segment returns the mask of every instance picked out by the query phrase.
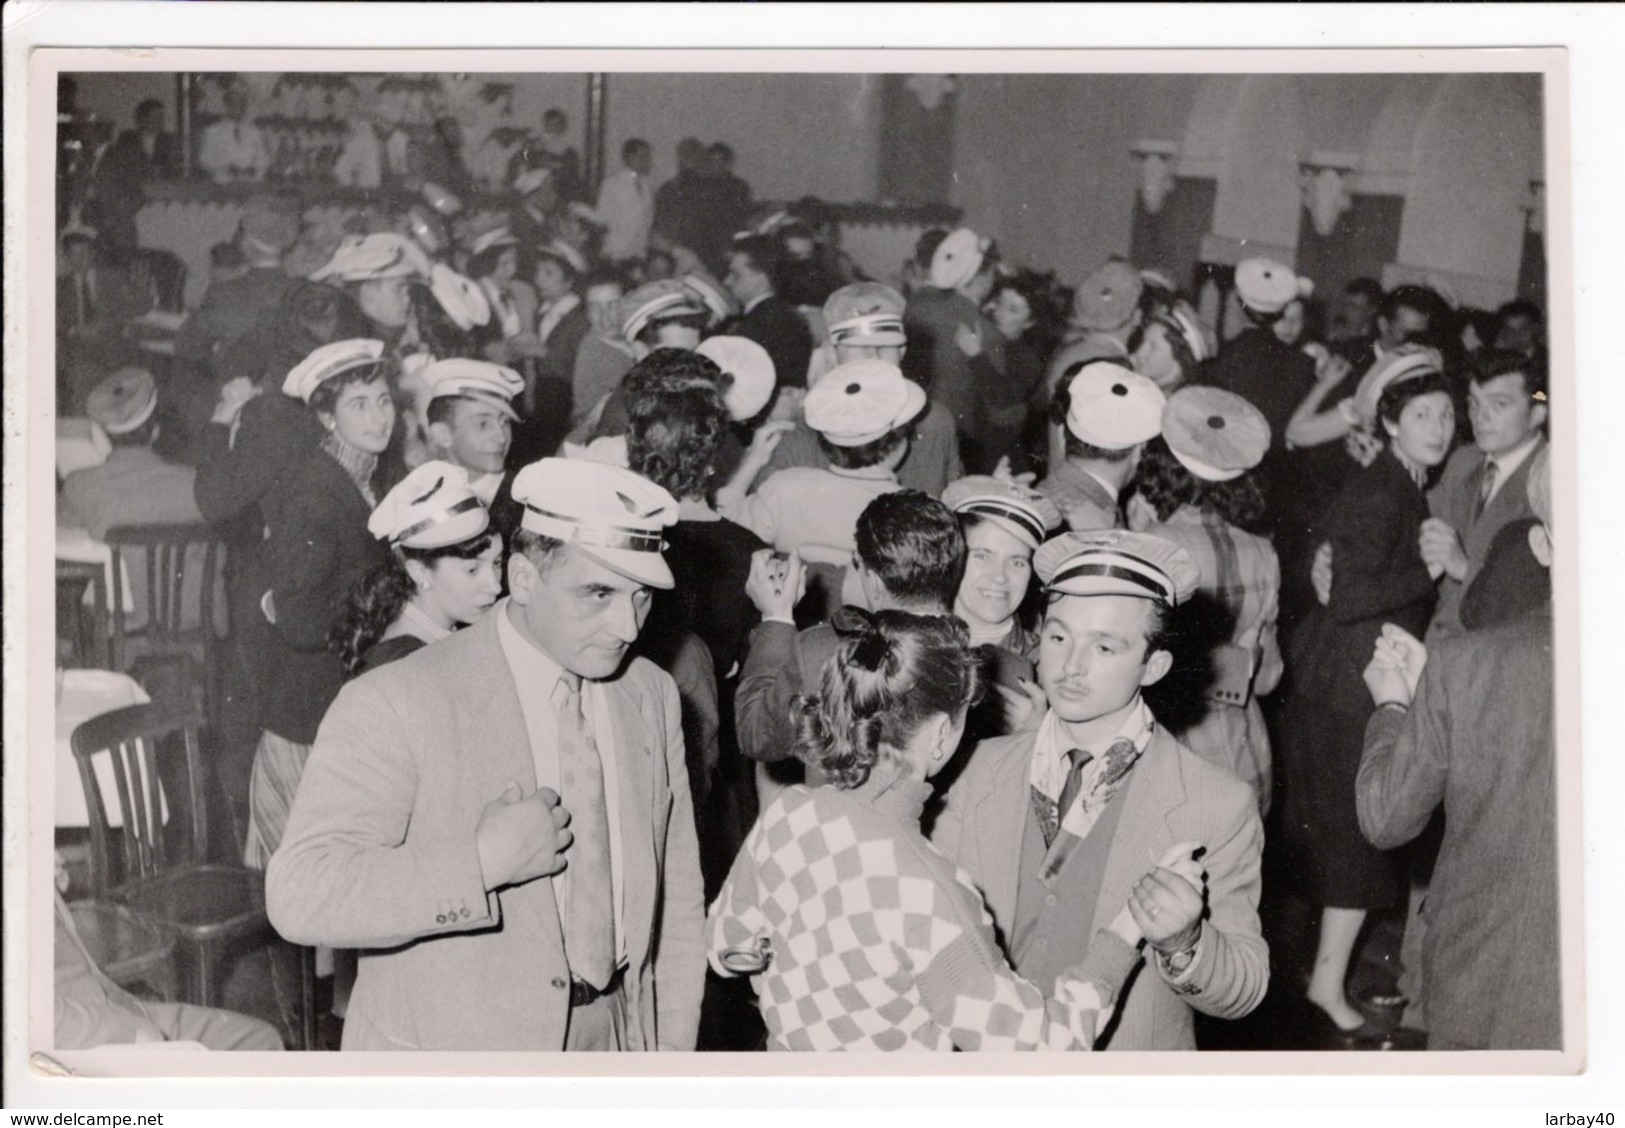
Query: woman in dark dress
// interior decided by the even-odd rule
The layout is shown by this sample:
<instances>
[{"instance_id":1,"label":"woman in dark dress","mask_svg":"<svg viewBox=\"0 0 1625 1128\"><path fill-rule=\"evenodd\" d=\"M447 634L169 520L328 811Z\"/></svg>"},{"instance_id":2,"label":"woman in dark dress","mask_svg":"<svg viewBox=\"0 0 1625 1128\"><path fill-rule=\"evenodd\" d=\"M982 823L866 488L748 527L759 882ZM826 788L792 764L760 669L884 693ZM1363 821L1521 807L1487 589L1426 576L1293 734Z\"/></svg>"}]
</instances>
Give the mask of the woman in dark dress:
<instances>
[{"instance_id":1,"label":"woman in dark dress","mask_svg":"<svg viewBox=\"0 0 1625 1128\"><path fill-rule=\"evenodd\" d=\"M244 864L263 869L279 842L297 783L320 722L343 682L343 668L327 648L327 639L351 584L382 559L385 549L366 529L376 499L374 473L395 429L395 409L381 340L338 341L319 349L289 373L282 392L304 401L324 431L317 450L304 460L287 483L290 501L268 522L264 556L270 586L260 599L260 609L268 624L262 668L262 732L254 760L249 796L250 817Z\"/></svg>"},{"instance_id":2,"label":"woman in dark dress","mask_svg":"<svg viewBox=\"0 0 1625 1128\"><path fill-rule=\"evenodd\" d=\"M477 621L496 601L501 591L502 538L490 527L489 513L470 487L466 469L437 459L419 466L385 496L368 520L368 531L389 548L389 558L369 571L349 593L342 615L329 636L329 646L349 677L389 663L449 635L457 627Z\"/></svg>"},{"instance_id":3,"label":"woman in dark dress","mask_svg":"<svg viewBox=\"0 0 1625 1128\"><path fill-rule=\"evenodd\" d=\"M1307 996L1341 1032L1359 1032L1365 1020L1346 998L1345 981L1354 946L1368 910L1386 907L1403 895L1398 855L1371 847L1358 829L1354 784L1373 703L1361 677L1384 623L1393 623L1414 634L1425 631L1435 603L1435 577L1421 559L1417 538L1429 512L1423 490L1430 474L1448 456L1455 428L1449 384L1427 357L1397 357L1369 372L1354 398L1362 421L1388 444L1371 465L1355 473L1325 516L1316 539L1333 543L1334 575L1329 604L1313 609L1294 634L1287 661L1292 691L1282 718L1284 745L1279 754L1285 778L1283 827L1305 896L1323 907L1318 948Z\"/></svg>"}]
</instances>

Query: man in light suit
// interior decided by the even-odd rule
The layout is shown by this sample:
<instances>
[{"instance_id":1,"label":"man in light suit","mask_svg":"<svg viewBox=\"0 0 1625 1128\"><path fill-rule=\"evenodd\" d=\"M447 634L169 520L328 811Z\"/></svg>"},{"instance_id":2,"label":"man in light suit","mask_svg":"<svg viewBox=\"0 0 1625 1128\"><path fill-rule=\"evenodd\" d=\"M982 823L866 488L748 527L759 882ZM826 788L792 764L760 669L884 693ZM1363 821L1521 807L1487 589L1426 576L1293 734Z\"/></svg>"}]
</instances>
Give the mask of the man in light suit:
<instances>
[{"instance_id":1,"label":"man in light suit","mask_svg":"<svg viewBox=\"0 0 1625 1128\"><path fill-rule=\"evenodd\" d=\"M1147 939L1146 963L1127 983L1117 1020L1102 1033L1096 1048L1118 1051L1195 1050L1193 1010L1223 1018L1240 1018L1259 1005L1268 983L1268 954L1257 913L1263 833L1250 787L1183 748L1156 723L1140 693L1165 675L1173 660L1165 645L1168 611L1195 590L1199 573L1184 550L1156 537L1114 529L1057 537L1040 548L1033 562L1050 595L1039 655L1039 679L1051 706L1038 729L980 743L947 793L931 837L980 887L1014 968L1048 993L1058 974L1084 956L1094 921L1110 919L1125 902ZM1208 894L1166 868L1145 874L1145 866L1179 842L1200 842Z\"/></svg>"},{"instance_id":2,"label":"man in light suit","mask_svg":"<svg viewBox=\"0 0 1625 1128\"><path fill-rule=\"evenodd\" d=\"M628 655L648 612L651 588L673 585L661 552L663 531L679 512L671 495L627 470L599 463L546 459L521 470L512 493L525 512L508 563L509 596L478 624L347 684L323 721L267 881L267 903L274 926L295 942L362 949L342 1042L344 1050L692 1050L695 1043L704 975L703 898L677 688L653 663Z\"/></svg>"}]
</instances>

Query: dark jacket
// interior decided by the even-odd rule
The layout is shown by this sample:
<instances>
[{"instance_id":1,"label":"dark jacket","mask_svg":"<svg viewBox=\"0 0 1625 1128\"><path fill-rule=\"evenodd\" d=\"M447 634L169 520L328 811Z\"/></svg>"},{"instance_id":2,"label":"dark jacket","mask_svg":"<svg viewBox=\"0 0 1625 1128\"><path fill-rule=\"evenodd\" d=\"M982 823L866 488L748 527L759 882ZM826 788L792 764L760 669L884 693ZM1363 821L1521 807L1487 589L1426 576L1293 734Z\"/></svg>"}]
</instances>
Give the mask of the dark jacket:
<instances>
[{"instance_id":1,"label":"dark jacket","mask_svg":"<svg viewBox=\"0 0 1625 1128\"><path fill-rule=\"evenodd\" d=\"M318 448L303 459L288 483L289 496L298 502L281 508L279 519L273 520L265 547L265 561L276 620L267 635L269 652L262 664L265 727L291 742L311 744L324 714L344 682L343 666L327 646L327 634L340 615L344 598L353 584L372 567L385 561L387 550L365 528L371 506L336 460Z\"/></svg>"},{"instance_id":2,"label":"dark jacket","mask_svg":"<svg viewBox=\"0 0 1625 1128\"><path fill-rule=\"evenodd\" d=\"M750 339L763 347L773 360L778 387L805 387L813 343L807 321L795 307L777 295L770 295L749 311L735 318L724 332Z\"/></svg>"}]
</instances>

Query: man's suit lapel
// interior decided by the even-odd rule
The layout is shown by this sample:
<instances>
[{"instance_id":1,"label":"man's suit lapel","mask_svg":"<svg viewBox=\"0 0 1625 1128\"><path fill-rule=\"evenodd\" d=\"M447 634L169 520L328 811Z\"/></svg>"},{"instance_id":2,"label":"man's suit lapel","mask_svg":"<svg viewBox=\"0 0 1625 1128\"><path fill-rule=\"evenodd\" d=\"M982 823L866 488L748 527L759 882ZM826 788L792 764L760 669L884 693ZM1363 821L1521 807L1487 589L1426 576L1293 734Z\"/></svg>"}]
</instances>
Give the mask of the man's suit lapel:
<instances>
[{"instance_id":1,"label":"man's suit lapel","mask_svg":"<svg viewBox=\"0 0 1625 1128\"><path fill-rule=\"evenodd\" d=\"M1175 742L1159 724L1148 748L1134 769L1100 887L1093 918L1096 928L1108 926L1128 899L1133 882L1157 865L1166 846L1177 839L1170 818L1187 800Z\"/></svg>"},{"instance_id":2,"label":"man's suit lapel","mask_svg":"<svg viewBox=\"0 0 1625 1128\"><path fill-rule=\"evenodd\" d=\"M1036 734L1027 734L1012 743L997 760L988 762L988 787L976 805L973 816L981 860L979 871L984 881L982 892L994 919L1007 929L1013 921L1015 905L1020 880L1021 848L1028 817L1032 752L1036 742Z\"/></svg>"}]
</instances>

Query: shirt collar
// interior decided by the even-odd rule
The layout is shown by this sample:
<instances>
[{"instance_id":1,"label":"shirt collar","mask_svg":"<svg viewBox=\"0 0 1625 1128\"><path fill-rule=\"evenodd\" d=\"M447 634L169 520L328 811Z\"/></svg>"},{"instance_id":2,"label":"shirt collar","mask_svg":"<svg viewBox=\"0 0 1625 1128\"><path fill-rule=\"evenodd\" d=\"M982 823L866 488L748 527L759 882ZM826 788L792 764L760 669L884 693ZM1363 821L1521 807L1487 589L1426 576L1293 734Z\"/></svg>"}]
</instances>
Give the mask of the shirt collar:
<instances>
[{"instance_id":1,"label":"shirt collar","mask_svg":"<svg viewBox=\"0 0 1625 1128\"><path fill-rule=\"evenodd\" d=\"M1537 431L1517 447L1510 451L1496 456L1486 456L1486 463L1494 463L1497 468L1498 478L1501 483L1509 478L1528 460L1538 447L1543 437L1541 433Z\"/></svg>"},{"instance_id":2,"label":"shirt collar","mask_svg":"<svg viewBox=\"0 0 1625 1128\"><path fill-rule=\"evenodd\" d=\"M851 469L830 466L826 469L831 473L840 477L868 480L895 480L895 471L880 464L871 466Z\"/></svg>"},{"instance_id":3,"label":"shirt collar","mask_svg":"<svg viewBox=\"0 0 1625 1128\"><path fill-rule=\"evenodd\" d=\"M505 598L489 612L498 616L497 632L501 646L516 684L524 692L541 692L550 701L552 693L565 671L551 656L524 637L511 621L509 609L511 598Z\"/></svg>"},{"instance_id":4,"label":"shirt collar","mask_svg":"<svg viewBox=\"0 0 1625 1128\"><path fill-rule=\"evenodd\" d=\"M775 296L770 292L768 293L760 294L743 305L743 312L748 313L770 297Z\"/></svg>"},{"instance_id":5,"label":"shirt collar","mask_svg":"<svg viewBox=\"0 0 1625 1128\"><path fill-rule=\"evenodd\" d=\"M1052 708L1041 723L1035 742L1031 781L1034 787L1052 798L1059 797L1068 770L1067 753L1078 746L1067 734L1060 718ZM1084 749L1094 757L1084 770L1082 791L1087 793L1093 780L1106 766L1104 752L1119 738L1128 738L1143 755L1155 730L1155 721L1143 697L1139 697L1124 719L1122 726L1110 738L1100 741L1098 746Z\"/></svg>"},{"instance_id":6,"label":"shirt collar","mask_svg":"<svg viewBox=\"0 0 1625 1128\"><path fill-rule=\"evenodd\" d=\"M1087 475L1102 486L1114 501L1118 500L1119 495L1119 491L1117 487L1108 481L1092 471L1085 468L1080 468Z\"/></svg>"}]
</instances>

